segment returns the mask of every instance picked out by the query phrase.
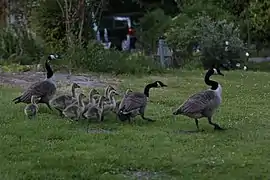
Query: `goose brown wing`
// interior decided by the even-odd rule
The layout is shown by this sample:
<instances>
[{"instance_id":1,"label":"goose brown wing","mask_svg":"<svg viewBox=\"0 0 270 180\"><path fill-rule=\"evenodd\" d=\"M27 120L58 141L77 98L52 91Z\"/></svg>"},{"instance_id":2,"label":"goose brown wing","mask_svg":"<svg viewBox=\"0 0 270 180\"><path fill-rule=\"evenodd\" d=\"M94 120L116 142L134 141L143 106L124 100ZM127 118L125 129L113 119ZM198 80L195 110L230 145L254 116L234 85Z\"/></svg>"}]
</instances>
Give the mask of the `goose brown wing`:
<instances>
[{"instance_id":1,"label":"goose brown wing","mask_svg":"<svg viewBox=\"0 0 270 180\"><path fill-rule=\"evenodd\" d=\"M193 95L189 97L187 101L183 103L180 108L182 113L197 113L201 112L207 107L211 106L216 96L215 92L210 90L206 90Z\"/></svg>"},{"instance_id":2,"label":"goose brown wing","mask_svg":"<svg viewBox=\"0 0 270 180\"><path fill-rule=\"evenodd\" d=\"M133 92L128 94L123 98L123 99L120 105L119 109L123 109L124 112L129 112L136 109L140 108L145 105L146 101L147 103L147 98L143 93Z\"/></svg>"},{"instance_id":3,"label":"goose brown wing","mask_svg":"<svg viewBox=\"0 0 270 180\"><path fill-rule=\"evenodd\" d=\"M56 87L51 82L47 81L41 81L43 82L39 82L35 83L28 88L23 94L20 99L23 102L30 102L31 98L31 96L35 95L35 96L39 97L43 97L49 94L54 92L56 89Z\"/></svg>"}]
</instances>

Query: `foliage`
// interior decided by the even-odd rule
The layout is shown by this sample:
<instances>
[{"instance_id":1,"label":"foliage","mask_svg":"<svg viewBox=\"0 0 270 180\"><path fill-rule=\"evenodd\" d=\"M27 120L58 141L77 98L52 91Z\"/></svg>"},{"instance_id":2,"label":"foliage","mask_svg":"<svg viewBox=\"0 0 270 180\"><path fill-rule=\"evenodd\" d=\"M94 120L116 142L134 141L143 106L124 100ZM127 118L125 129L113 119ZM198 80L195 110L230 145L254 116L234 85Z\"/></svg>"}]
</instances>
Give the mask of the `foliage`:
<instances>
[{"instance_id":1,"label":"foliage","mask_svg":"<svg viewBox=\"0 0 270 180\"><path fill-rule=\"evenodd\" d=\"M34 36L29 30L21 28L18 28L14 26L9 26L11 27L1 29L0 32L0 52L1 56L0 58L5 59L12 60L10 61L22 64L30 64L34 62L37 62L43 51L43 49L42 44L39 44L36 40Z\"/></svg>"},{"instance_id":2,"label":"foliage","mask_svg":"<svg viewBox=\"0 0 270 180\"><path fill-rule=\"evenodd\" d=\"M216 4L212 1L211 2L203 0L198 0L200 1L195 0L197 1L185 1L180 4L181 13L178 15L184 14L191 18L195 18L198 16L206 15L210 17L215 20L221 20L225 19L229 20L233 20L234 18L230 13L229 15L228 11L224 10L224 8Z\"/></svg>"},{"instance_id":3,"label":"foliage","mask_svg":"<svg viewBox=\"0 0 270 180\"><path fill-rule=\"evenodd\" d=\"M56 49L59 51L63 51L74 43L80 45L88 41L92 34L90 12L89 8L93 4L89 2L82 4L81 5L82 1L70 0L58 0L52 1L46 0L40 2L39 6L37 6L33 14L32 19L32 25L37 31L40 36L44 39L48 46L52 49Z\"/></svg>"},{"instance_id":4,"label":"foliage","mask_svg":"<svg viewBox=\"0 0 270 180\"><path fill-rule=\"evenodd\" d=\"M251 1L250 5L248 9L248 16L250 20L251 27L252 33L257 42L260 41L265 43L269 43L270 39L269 30L270 32L270 2L265 0L261 1Z\"/></svg>"},{"instance_id":5,"label":"foliage","mask_svg":"<svg viewBox=\"0 0 270 180\"><path fill-rule=\"evenodd\" d=\"M210 17L206 16L202 16L188 22L181 26L178 26L177 19L175 21L172 26L167 33L167 40L172 47L182 54L183 57L191 57L194 51L194 47L199 47L202 61L206 65L214 63L221 63L228 59L240 58L239 57L242 52L243 54L244 46L243 42L240 38L240 32L238 26L232 22L229 23L225 20L213 21ZM225 41L229 41L228 52L225 51Z\"/></svg>"},{"instance_id":6,"label":"foliage","mask_svg":"<svg viewBox=\"0 0 270 180\"><path fill-rule=\"evenodd\" d=\"M112 50L107 50L100 44L94 42L90 42L86 48L81 48L77 46L68 51L65 56L65 60L71 60L71 66L76 68L94 72L110 72L119 74L122 73L136 74L137 73L148 73L156 71L161 71L157 64L155 64L151 58L146 56L141 53L127 53L121 52L111 49Z\"/></svg>"},{"instance_id":7,"label":"foliage","mask_svg":"<svg viewBox=\"0 0 270 180\"><path fill-rule=\"evenodd\" d=\"M40 5L36 7L36 8L32 16L32 26L37 32L44 40L46 42L46 46L59 50L63 50L63 48L65 48L66 41L65 36L66 38L65 29L65 20L63 16L62 15L61 10L56 0L54 1L49 1L45 0L47 1L40 1Z\"/></svg>"},{"instance_id":8,"label":"foliage","mask_svg":"<svg viewBox=\"0 0 270 180\"><path fill-rule=\"evenodd\" d=\"M140 19L140 31L138 32L138 36L140 36L139 40L144 44L148 44L149 45L151 50L154 51L156 51L157 45L157 41L160 36L163 36L164 32L168 27L171 21L171 19L169 16L165 15L163 10L161 9L156 9L152 11L151 11L144 15L145 16Z\"/></svg>"}]
</instances>

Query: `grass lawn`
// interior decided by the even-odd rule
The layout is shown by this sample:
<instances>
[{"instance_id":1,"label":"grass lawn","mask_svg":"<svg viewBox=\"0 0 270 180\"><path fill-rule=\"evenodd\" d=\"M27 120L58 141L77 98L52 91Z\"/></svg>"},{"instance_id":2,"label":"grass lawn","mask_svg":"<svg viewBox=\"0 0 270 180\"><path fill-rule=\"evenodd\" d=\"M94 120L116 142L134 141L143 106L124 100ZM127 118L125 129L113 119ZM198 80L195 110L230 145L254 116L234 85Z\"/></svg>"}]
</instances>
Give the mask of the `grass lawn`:
<instances>
[{"instance_id":1,"label":"grass lawn","mask_svg":"<svg viewBox=\"0 0 270 180\"><path fill-rule=\"evenodd\" d=\"M204 72L195 71L191 72L182 72L159 77L155 76L150 76L138 78L134 77L123 77L124 81L121 85L121 89L130 88L134 91L143 91L144 85L155 80L160 80L167 84L168 88L160 89L151 89L150 94L150 101L145 114L157 122L146 122L139 117L136 118L136 122L131 124L116 121L114 115L105 118L105 123L91 123L91 129L101 129L108 130L100 133L86 133L85 124L66 121L58 117L57 112L51 112L43 105L36 120L28 120L23 113L24 104L18 105L11 104L11 99L18 95L20 91L2 87L0 91L1 100L0 109L1 118L0 125L0 179L7 180L19 179L32 180L42 179L50 180L63 179L67 180L72 179L88 180L101 179L115 180L122 179L208 179L217 179L221 180L236 179L269 179L270 159L270 120L269 115L270 73L248 72L224 72L224 77L218 76L212 77L220 82L223 87L223 101L221 107L215 115L213 121L218 123L222 127L229 128L225 131L216 132L206 119L201 119L199 123L204 132L196 133L179 133L179 130L196 130L196 126L193 120L183 116L173 116L172 111L180 105L190 95L201 90L208 88L203 81Z\"/></svg>"}]
</instances>

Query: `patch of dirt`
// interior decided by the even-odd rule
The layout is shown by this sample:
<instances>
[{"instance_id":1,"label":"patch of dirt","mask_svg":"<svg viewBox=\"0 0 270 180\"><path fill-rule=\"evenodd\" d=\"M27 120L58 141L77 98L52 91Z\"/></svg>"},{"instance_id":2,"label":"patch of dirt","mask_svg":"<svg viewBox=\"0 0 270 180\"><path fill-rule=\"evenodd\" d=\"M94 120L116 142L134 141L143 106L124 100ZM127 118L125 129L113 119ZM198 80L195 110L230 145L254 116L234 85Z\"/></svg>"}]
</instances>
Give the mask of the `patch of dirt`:
<instances>
[{"instance_id":1,"label":"patch of dirt","mask_svg":"<svg viewBox=\"0 0 270 180\"><path fill-rule=\"evenodd\" d=\"M113 130L99 129L89 128L87 133L94 134L115 134L116 132L117 131Z\"/></svg>"},{"instance_id":2,"label":"patch of dirt","mask_svg":"<svg viewBox=\"0 0 270 180\"><path fill-rule=\"evenodd\" d=\"M139 180L148 180L152 179L150 180L157 179L172 179L166 174L161 172L145 171L127 171L125 174L126 178L128 176L129 178Z\"/></svg>"},{"instance_id":3,"label":"patch of dirt","mask_svg":"<svg viewBox=\"0 0 270 180\"><path fill-rule=\"evenodd\" d=\"M118 79L110 77L100 77L87 74L79 75L70 75L67 73L56 73L55 72L54 77L56 83L59 88L72 84L73 82L77 83L82 87L87 87L91 88L96 87L98 88L107 86L109 84L115 87L119 86L118 85L121 81ZM12 73L5 72L1 72L0 75L0 85L8 85L14 87L20 87L24 89L28 88L29 86L35 82L41 81L46 78L46 73L44 72L35 72L30 71L26 72Z\"/></svg>"}]
</instances>

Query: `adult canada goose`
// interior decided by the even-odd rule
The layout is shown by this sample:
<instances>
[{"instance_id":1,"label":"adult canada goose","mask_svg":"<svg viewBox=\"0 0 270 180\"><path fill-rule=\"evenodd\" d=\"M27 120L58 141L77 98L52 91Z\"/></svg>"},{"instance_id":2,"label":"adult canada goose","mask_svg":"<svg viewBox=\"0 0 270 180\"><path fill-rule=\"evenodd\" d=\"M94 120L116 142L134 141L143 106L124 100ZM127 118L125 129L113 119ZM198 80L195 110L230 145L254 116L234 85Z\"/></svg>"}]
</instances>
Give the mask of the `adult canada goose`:
<instances>
[{"instance_id":1,"label":"adult canada goose","mask_svg":"<svg viewBox=\"0 0 270 180\"><path fill-rule=\"evenodd\" d=\"M35 118L38 111L38 105L36 103L37 99L38 100L40 99L35 96L32 96L31 99L31 104L26 105L25 109L24 107L24 112L26 116L30 119Z\"/></svg>"},{"instance_id":2,"label":"adult canada goose","mask_svg":"<svg viewBox=\"0 0 270 180\"><path fill-rule=\"evenodd\" d=\"M83 102L83 98L87 97L82 93L81 92L78 96L78 102L79 103L75 102L65 108L62 113L63 113L64 116L71 119L78 121L80 118L85 108L85 106Z\"/></svg>"},{"instance_id":3,"label":"adult canada goose","mask_svg":"<svg viewBox=\"0 0 270 180\"><path fill-rule=\"evenodd\" d=\"M125 96L122 100L119 106L118 117L121 121L129 120L130 123L130 118L139 115L141 115L142 119L149 121L155 121L153 120L144 116L145 109L147 105L147 101L149 96L149 92L150 88L165 87L167 87L167 85L166 85L160 81L154 81L156 82L146 85L144 89L144 93L138 92L131 92L125 95Z\"/></svg>"},{"instance_id":4,"label":"adult canada goose","mask_svg":"<svg viewBox=\"0 0 270 180\"><path fill-rule=\"evenodd\" d=\"M15 104L20 103L27 103L27 104L31 103L31 97L34 96L41 99L36 103L45 103L48 107L48 108L52 110L51 106L50 106L49 102L52 98L56 92L56 85L53 79L53 72L49 63L51 59L52 60L56 58L55 57L54 55L49 55L48 60L46 60L45 64L46 72L47 70L47 75L46 79L40 82L37 82L31 85L21 96L17 97L11 101L15 101Z\"/></svg>"},{"instance_id":5,"label":"adult canada goose","mask_svg":"<svg viewBox=\"0 0 270 180\"><path fill-rule=\"evenodd\" d=\"M173 112L173 115L176 115L181 114L189 117L195 119L197 130L199 130L198 119L205 117L209 118L208 119L209 124L213 125L215 130L224 130L219 125L212 122L212 117L215 111L219 106L221 103L222 98L221 96L222 92L222 88L220 84L217 82L209 79L213 74L217 74L223 76L224 76L220 71L218 68L210 68L207 72L204 79L205 83L211 87L210 89L203 91L202 91L191 96L177 109Z\"/></svg>"},{"instance_id":6,"label":"adult canada goose","mask_svg":"<svg viewBox=\"0 0 270 180\"><path fill-rule=\"evenodd\" d=\"M75 90L76 88L80 88L80 87L77 83L73 83L71 86L71 93L72 93L71 95L67 95L65 94L54 97L51 101L50 99L50 105L58 111L59 111L60 115L63 116L63 115L62 111L69 105L76 101L76 97Z\"/></svg>"}]
</instances>

